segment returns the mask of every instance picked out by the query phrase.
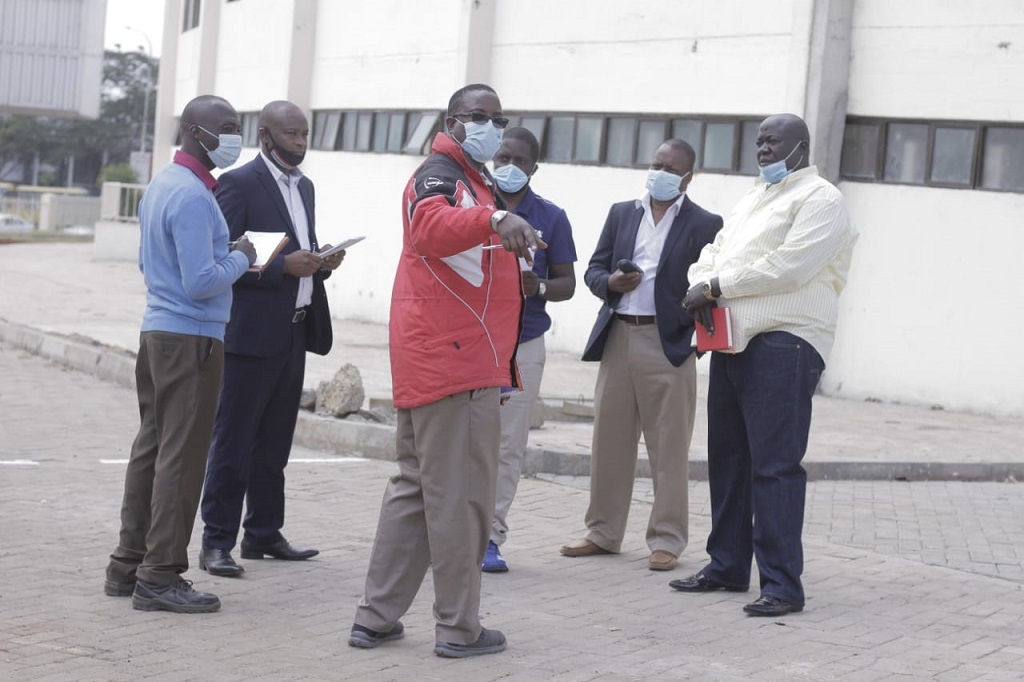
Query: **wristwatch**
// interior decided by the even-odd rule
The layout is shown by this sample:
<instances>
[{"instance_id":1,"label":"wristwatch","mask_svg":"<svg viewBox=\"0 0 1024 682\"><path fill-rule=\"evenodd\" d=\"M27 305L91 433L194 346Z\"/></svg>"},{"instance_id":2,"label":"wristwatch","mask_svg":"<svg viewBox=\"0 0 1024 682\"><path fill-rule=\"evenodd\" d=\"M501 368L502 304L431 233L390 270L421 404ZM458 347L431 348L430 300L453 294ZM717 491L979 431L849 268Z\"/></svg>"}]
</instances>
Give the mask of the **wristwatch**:
<instances>
[{"instance_id":1,"label":"wristwatch","mask_svg":"<svg viewBox=\"0 0 1024 682\"><path fill-rule=\"evenodd\" d=\"M713 293L711 283L712 282L708 281L703 284L702 291L703 295L707 300L712 301L717 300Z\"/></svg>"},{"instance_id":2,"label":"wristwatch","mask_svg":"<svg viewBox=\"0 0 1024 682\"><path fill-rule=\"evenodd\" d=\"M492 231L496 232L498 223L506 217L508 211L504 210L498 210L491 214L490 219L490 224Z\"/></svg>"},{"instance_id":3,"label":"wristwatch","mask_svg":"<svg viewBox=\"0 0 1024 682\"><path fill-rule=\"evenodd\" d=\"M540 281L538 287L538 297L545 298L547 289L546 282Z\"/></svg>"}]
</instances>

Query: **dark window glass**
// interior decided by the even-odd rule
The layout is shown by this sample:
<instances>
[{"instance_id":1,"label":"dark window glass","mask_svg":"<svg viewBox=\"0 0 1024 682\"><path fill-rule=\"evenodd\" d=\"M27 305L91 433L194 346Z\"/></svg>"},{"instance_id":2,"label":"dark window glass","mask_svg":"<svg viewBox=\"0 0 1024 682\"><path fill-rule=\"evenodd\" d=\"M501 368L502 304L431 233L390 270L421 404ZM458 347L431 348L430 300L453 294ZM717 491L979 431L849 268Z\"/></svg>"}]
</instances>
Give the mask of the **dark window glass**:
<instances>
[{"instance_id":1,"label":"dark window glass","mask_svg":"<svg viewBox=\"0 0 1024 682\"><path fill-rule=\"evenodd\" d=\"M610 118L608 124L608 135L606 149L606 164L614 166L632 166L634 157L634 139L636 119L630 118Z\"/></svg>"},{"instance_id":2,"label":"dark window glass","mask_svg":"<svg viewBox=\"0 0 1024 682\"><path fill-rule=\"evenodd\" d=\"M703 125L700 120L688 119L677 119L672 122L672 130L671 137L685 141L694 149L697 159L697 165L699 167L703 145L703 138L702 131Z\"/></svg>"},{"instance_id":3,"label":"dark window glass","mask_svg":"<svg viewBox=\"0 0 1024 682\"><path fill-rule=\"evenodd\" d=\"M731 123L707 123L705 129L703 167L707 169L720 170L732 170L735 139L734 131L735 125Z\"/></svg>"},{"instance_id":4,"label":"dark window glass","mask_svg":"<svg viewBox=\"0 0 1024 682\"><path fill-rule=\"evenodd\" d=\"M975 148L976 130L965 128L950 128L936 127L934 133L932 162L930 176L930 182L964 185L970 185L972 181L972 164Z\"/></svg>"},{"instance_id":5,"label":"dark window glass","mask_svg":"<svg viewBox=\"0 0 1024 682\"><path fill-rule=\"evenodd\" d=\"M339 148L346 151L354 151L356 148L356 144L358 125L358 113L350 111L344 113L343 118L342 132L340 142L340 147L336 146L335 149Z\"/></svg>"},{"instance_id":6,"label":"dark window glass","mask_svg":"<svg viewBox=\"0 0 1024 682\"><path fill-rule=\"evenodd\" d=\"M381 152L386 151L387 147L388 133L388 128L390 120L390 114L383 112L376 112L373 117L374 118L373 135L372 150Z\"/></svg>"},{"instance_id":7,"label":"dark window glass","mask_svg":"<svg viewBox=\"0 0 1024 682\"><path fill-rule=\"evenodd\" d=\"M877 179L878 175L878 156L881 127L877 124L850 123L846 125L843 142L840 170L841 176L850 178Z\"/></svg>"},{"instance_id":8,"label":"dark window glass","mask_svg":"<svg viewBox=\"0 0 1024 682\"><path fill-rule=\"evenodd\" d=\"M186 32L199 26L201 5L201 0L184 0L183 5L183 19L182 32Z\"/></svg>"},{"instance_id":9,"label":"dark window glass","mask_svg":"<svg viewBox=\"0 0 1024 682\"><path fill-rule=\"evenodd\" d=\"M412 131L402 150L406 153L426 153L432 141L433 134L437 129L441 115L437 112L424 112L410 115L410 124ZM411 121L416 120L414 128Z\"/></svg>"},{"instance_id":10,"label":"dark window glass","mask_svg":"<svg viewBox=\"0 0 1024 682\"><path fill-rule=\"evenodd\" d=\"M549 122L547 137L543 158L550 162L568 162L572 161L573 137L575 118L570 116L552 116Z\"/></svg>"},{"instance_id":11,"label":"dark window glass","mask_svg":"<svg viewBox=\"0 0 1024 682\"><path fill-rule=\"evenodd\" d=\"M1024 191L1024 128L1012 128L988 127L985 132L981 184L984 188L1005 190Z\"/></svg>"},{"instance_id":12,"label":"dark window glass","mask_svg":"<svg viewBox=\"0 0 1024 682\"><path fill-rule=\"evenodd\" d=\"M887 133L884 179L889 182L924 184L928 136L928 126L924 124L889 123Z\"/></svg>"},{"instance_id":13,"label":"dark window glass","mask_svg":"<svg viewBox=\"0 0 1024 682\"><path fill-rule=\"evenodd\" d=\"M599 162L604 124L604 118L596 118L580 117L577 122L575 148L575 160L579 162Z\"/></svg>"},{"instance_id":14,"label":"dark window glass","mask_svg":"<svg viewBox=\"0 0 1024 682\"><path fill-rule=\"evenodd\" d=\"M759 164L757 158L757 151L756 142L760 121L743 121L741 124L741 130L740 145L738 150L739 162L739 171L744 174L755 175L759 174Z\"/></svg>"},{"instance_id":15,"label":"dark window glass","mask_svg":"<svg viewBox=\"0 0 1024 682\"><path fill-rule=\"evenodd\" d=\"M357 124L356 141L355 149L358 151L369 151L371 148L371 138L374 116L373 112L358 112Z\"/></svg>"},{"instance_id":16,"label":"dark window glass","mask_svg":"<svg viewBox=\"0 0 1024 682\"><path fill-rule=\"evenodd\" d=\"M651 162L657 149L666 139L666 121L640 121L638 126L637 139L634 162L637 165L648 166Z\"/></svg>"}]
</instances>

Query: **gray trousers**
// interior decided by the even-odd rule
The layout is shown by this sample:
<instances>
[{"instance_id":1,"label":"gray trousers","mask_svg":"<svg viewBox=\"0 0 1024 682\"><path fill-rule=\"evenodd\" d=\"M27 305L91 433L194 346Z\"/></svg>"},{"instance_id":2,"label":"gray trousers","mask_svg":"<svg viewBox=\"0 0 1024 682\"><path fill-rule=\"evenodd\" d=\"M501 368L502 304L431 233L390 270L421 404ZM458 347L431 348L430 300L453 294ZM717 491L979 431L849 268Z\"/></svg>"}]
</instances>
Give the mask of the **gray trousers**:
<instances>
[{"instance_id":1,"label":"gray trousers","mask_svg":"<svg viewBox=\"0 0 1024 682\"><path fill-rule=\"evenodd\" d=\"M364 594L356 610L355 623L377 631L388 631L405 614L419 590L428 568L432 569L435 598L434 607L436 641L464 644L475 643L480 633L479 613L482 560L488 540L488 531L494 507L499 438L499 388L484 388L452 395L425 406L398 410L396 436L398 473L391 478L385 490L375 542L372 548Z\"/></svg>"},{"instance_id":2,"label":"gray trousers","mask_svg":"<svg viewBox=\"0 0 1024 682\"><path fill-rule=\"evenodd\" d=\"M107 573L108 580L123 583L137 579L161 585L175 584L188 568L187 548L193 528L202 486L222 377L224 352L223 343L212 338L163 332L142 332L136 366L136 376L141 425L132 447L126 471L119 543L110 558Z\"/></svg>"}]
</instances>

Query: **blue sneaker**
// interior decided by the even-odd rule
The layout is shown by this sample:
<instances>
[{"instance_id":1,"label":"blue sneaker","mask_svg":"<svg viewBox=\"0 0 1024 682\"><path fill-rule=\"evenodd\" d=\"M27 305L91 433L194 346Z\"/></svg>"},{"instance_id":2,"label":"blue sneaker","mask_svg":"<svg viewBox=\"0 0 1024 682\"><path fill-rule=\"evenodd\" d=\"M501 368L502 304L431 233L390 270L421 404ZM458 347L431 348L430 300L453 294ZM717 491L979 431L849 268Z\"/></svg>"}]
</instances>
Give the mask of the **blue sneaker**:
<instances>
[{"instance_id":1,"label":"blue sneaker","mask_svg":"<svg viewBox=\"0 0 1024 682\"><path fill-rule=\"evenodd\" d=\"M482 572L496 573L507 572L509 569L507 563L501 554L498 547L493 541L489 541L482 564Z\"/></svg>"}]
</instances>

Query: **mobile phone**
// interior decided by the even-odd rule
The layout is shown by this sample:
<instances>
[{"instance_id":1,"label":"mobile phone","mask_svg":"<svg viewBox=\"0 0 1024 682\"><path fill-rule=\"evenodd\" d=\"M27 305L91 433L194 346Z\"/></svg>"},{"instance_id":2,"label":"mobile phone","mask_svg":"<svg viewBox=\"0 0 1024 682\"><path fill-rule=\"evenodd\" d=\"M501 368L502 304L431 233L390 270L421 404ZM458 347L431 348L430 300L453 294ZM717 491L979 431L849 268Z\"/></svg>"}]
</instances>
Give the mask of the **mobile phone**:
<instances>
[{"instance_id":1,"label":"mobile phone","mask_svg":"<svg viewBox=\"0 0 1024 682\"><path fill-rule=\"evenodd\" d=\"M631 261L627 259L620 259L616 265L617 269L618 269L625 273L638 273L642 275L644 271Z\"/></svg>"}]
</instances>

